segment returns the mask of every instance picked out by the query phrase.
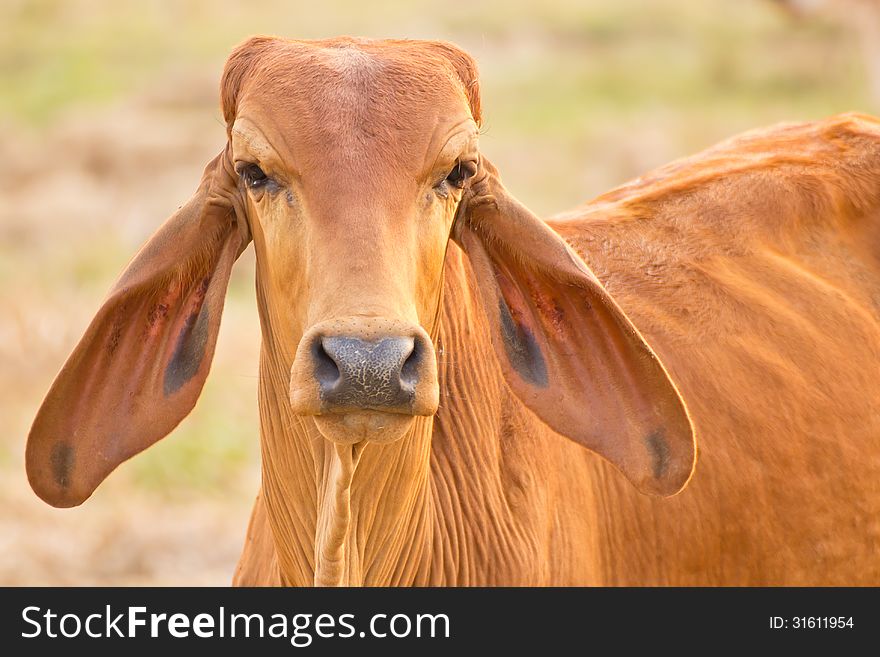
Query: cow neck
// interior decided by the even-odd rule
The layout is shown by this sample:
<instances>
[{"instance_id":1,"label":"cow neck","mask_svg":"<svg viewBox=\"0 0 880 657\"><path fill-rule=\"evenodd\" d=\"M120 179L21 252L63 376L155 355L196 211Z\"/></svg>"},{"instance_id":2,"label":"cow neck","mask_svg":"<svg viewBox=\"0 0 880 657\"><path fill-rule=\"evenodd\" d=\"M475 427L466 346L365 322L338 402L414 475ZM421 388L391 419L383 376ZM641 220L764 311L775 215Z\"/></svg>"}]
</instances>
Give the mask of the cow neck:
<instances>
[{"instance_id":1,"label":"cow neck","mask_svg":"<svg viewBox=\"0 0 880 657\"><path fill-rule=\"evenodd\" d=\"M429 476L431 418L417 418L408 434L391 444L335 445L322 437L312 419L293 414L288 401L288 375L290 358L272 344L271 336L265 331L261 357L259 391L261 430L263 493L283 583L303 585L394 585L411 583L418 577L431 537Z\"/></svg>"}]
</instances>

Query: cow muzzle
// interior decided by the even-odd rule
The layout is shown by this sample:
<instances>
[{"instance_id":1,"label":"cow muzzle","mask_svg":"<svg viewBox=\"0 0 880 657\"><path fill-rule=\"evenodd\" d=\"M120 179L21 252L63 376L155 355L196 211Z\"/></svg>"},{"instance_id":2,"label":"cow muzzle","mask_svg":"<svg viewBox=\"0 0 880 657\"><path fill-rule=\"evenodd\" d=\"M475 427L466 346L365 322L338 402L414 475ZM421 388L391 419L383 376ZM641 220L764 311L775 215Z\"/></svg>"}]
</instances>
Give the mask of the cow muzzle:
<instances>
[{"instance_id":1,"label":"cow muzzle","mask_svg":"<svg viewBox=\"0 0 880 657\"><path fill-rule=\"evenodd\" d=\"M430 338L421 327L404 322L372 317L351 317L317 324L306 333L300 342L291 371L290 401L295 414L315 416L315 421L324 437L336 443L349 444L362 441L390 442L402 436L416 416L430 416L436 412L439 399L436 357Z\"/></svg>"}]
</instances>

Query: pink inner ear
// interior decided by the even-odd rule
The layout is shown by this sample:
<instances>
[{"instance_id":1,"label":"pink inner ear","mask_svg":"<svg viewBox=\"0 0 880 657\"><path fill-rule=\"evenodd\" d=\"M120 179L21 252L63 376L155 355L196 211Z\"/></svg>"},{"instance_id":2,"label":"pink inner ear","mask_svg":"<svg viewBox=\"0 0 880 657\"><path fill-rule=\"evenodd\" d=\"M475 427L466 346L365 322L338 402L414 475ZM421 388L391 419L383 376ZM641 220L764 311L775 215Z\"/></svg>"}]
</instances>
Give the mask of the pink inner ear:
<instances>
[{"instance_id":1,"label":"pink inner ear","mask_svg":"<svg viewBox=\"0 0 880 657\"><path fill-rule=\"evenodd\" d=\"M172 280L165 291L150 309L147 315L147 332L146 337L148 342L154 340L166 330L169 310L178 307L179 302L183 294L183 287L180 281Z\"/></svg>"},{"instance_id":2,"label":"pink inner ear","mask_svg":"<svg viewBox=\"0 0 880 657\"><path fill-rule=\"evenodd\" d=\"M183 311L168 334L176 337L173 352L163 361L168 363L164 372L163 391L166 397L175 393L197 374L205 354L205 349L209 335L209 309L204 300L212 278L208 276L192 291Z\"/></svg>"},{"instance_id":3,"label":"pink inner ear","mask_svg":"<svg viewBox=\"0 0 880 657\"><path fill-rule=\"evenodd\" d=\"M211 278L207 277L188 287L181 281L172 279L163 293L156 297L143 297L134 289L129 297L121 299L111 312L113 318L105 337L92 343L83 359L91 365L81 369L76 391L71 397L70 418L74 426L89 429L104 436L102 451L104 457L111 460L120 458L130 451L130 446L105 426L116 423L114 418L138 417L146 406L176 393L197 374L205 355L209 332L209 310L205 300ZM104 409L104 413L96 417L94 411L96 406Z\"/></svg>"},{"instance_id":4,"label":"pink inner ear","mask_svg":"<svg viewBox=\"0 0 880 657\"><path fill-rule=\"evenodd\" d=\"M549 384L547 366L541 343L545 341L539 332L541 324L536 318L522 291L509 276L499 269L493 269L500 292L498 309L503 343L508 360L515 371L525 380L535 386L543 388ZM532 289L530 297L541 296Z\"/></svg>"},{"instance_id":5,"label":"pink inner ear","mask_svg":"<svg viewBox=\"0 0 880 657\"><path fill-rule=\"evenodd\" d=\"M209 331L209 309L205 299L211 280L210 275L187 286L182 280L170 279L164 292L155 297L142 300L136 297L122 301L114 314L113 328L107 339L107 369L122 374L120 383L130 388L123 406L135 405L140 397L157 395L160 388L166 398L177 392L196 375L204 357Z\"/></svg>"}]
</instances>

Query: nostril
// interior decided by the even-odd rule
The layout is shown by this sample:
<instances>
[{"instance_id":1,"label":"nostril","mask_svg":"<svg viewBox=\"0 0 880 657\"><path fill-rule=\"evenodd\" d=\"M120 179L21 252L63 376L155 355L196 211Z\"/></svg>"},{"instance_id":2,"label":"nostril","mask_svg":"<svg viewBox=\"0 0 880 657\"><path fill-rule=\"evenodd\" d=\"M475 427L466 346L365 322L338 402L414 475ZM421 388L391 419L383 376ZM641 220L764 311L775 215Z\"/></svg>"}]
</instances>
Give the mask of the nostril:
<instances>
[{"instance_id":1,"label":"nostril","mask_svg":"<svg viewBox=\"0 0 880 657\"><path fill-rule=\"evenodd\" d=\"M422 356L423 348L420 341L416 339L413 343L412 349L403 364L400 373L400 378L401 382L405 387L410 388L414 387L418 381L418 372L420 363Z\"/></svg>"},{"instance_id":2,"label":"nostril","mask_svg":"<svg viewBox=\"0 0 880 657\"><path fill-rule=\"evenodd\" d=\"M319 338L313 342L312 349L312 355L315 366L315 376L322 390L328 390L333 388L337 383L341 377L339 368L333 357L327 353L323 343L323 339Z\"/></svg>"}]
</instances>

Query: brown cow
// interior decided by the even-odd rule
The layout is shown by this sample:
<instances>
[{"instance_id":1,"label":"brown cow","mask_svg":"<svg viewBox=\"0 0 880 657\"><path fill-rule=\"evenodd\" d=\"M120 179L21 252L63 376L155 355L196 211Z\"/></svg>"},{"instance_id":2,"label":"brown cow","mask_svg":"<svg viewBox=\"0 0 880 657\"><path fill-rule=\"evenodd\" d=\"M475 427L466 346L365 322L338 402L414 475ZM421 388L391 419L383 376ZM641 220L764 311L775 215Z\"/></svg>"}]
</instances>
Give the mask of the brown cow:
<instances>
[{"instance_id":1,"label":"brown cow","mask_svg":"<svg viewBox=\"0 0 880 657\"><path fill-rule=\"evenodd\" d=\"M81 504L116 465L164 436L191 410L208 373L230 268L250 240L256 248L258 301L263 333L259 390L264 478L235 580L238 584L880 584L880 124L868 117L849 116L750 133L623 187L545 224L511 197L477 147L480 106L475 65L465 53L445 43L341 39L307 43L256 37L236 49L221 80L228 145L208 166L198 191L142 249L120 279L48 393L28 439L27 468L34 491L57 507ZM698 477L682 494L696 462L692 420L702 446Z\"/></svg>"}]
</instances>

